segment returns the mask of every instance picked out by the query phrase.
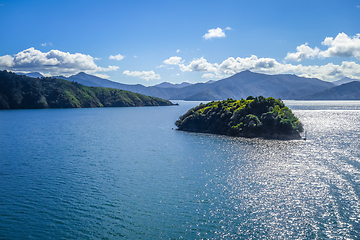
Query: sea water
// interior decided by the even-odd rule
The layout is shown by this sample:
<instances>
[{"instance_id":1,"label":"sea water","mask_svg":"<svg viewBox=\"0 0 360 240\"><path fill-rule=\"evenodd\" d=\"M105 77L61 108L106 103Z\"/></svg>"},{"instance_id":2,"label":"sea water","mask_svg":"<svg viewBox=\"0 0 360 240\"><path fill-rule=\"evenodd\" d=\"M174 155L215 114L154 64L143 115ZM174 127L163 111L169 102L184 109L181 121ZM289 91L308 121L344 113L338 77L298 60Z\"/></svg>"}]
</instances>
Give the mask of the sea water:
<instances>
[{"instance_id":1,"label":"sea water","mask_svg":"<svg viewBox=\"0 0 360 240\"><path fill-rule=\"evenodd\" d=\"M360 101L285 101L304 125L307 140L286 141L238 138L208 134L189 133L175 130L174 122L191 107L196 106L199 102L179 102L180 106L129 108L18 110L0 111L0 239L240 239L360 239L360 152L359 148L360 120Z\"/></svg>"}]
</instances>

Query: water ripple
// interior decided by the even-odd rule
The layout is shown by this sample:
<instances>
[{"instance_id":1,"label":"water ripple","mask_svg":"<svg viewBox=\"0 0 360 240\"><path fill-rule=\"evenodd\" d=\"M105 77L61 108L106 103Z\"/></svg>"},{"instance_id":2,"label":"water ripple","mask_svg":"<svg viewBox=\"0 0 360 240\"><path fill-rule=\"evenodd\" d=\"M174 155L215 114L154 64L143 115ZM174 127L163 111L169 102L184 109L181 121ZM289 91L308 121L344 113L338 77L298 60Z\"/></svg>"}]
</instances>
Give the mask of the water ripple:
<instances>
[{"instance_id":1,"label":"water ripple","mask_svg":"<svg viewBox=\"0 0 360 240\"><path fill-rule=\"evenodd\" d=\"M0 128L7 140L0 136L0 189L0 239L59 239L117 239L122 238L141 239L360 239L360 152L359 148L360 110L350 110L352 105L347 105L345 110L334 110L335 106L327 106L327 110L303 110L299 105L294 112L304 124L307 134L307 140L284 141L236 138L206 134L188 133L171 130L174 120L186 109L168 108L91 109L11 112L0 117ZM152 128L143 124L143 120L148 118L157 127ZM305 109L313 109L314 105L306 105Z\"/></svg>"}]
</instances>

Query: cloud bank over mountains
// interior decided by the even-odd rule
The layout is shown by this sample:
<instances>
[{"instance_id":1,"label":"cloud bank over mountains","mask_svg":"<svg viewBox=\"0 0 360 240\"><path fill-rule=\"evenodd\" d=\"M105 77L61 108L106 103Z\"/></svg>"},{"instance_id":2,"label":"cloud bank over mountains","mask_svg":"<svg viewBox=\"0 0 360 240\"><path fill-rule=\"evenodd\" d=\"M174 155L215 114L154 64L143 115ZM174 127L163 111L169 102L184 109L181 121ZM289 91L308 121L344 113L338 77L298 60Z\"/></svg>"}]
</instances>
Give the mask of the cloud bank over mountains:
<instances>
[{"instance_id":1,"label":"cloud bank over mountains","mask_svg":"<svg viewBox=\"0 0 360 240\"><path fill-rule=\"evenodd\" d=\"M87 55L79 53L72 54L68 52L64 52L57 50L52 50L48 52L44 53L31 47L18 53L13 56L8 55L0 56L0 68L1 68L17 72L18 71L29 72L38 71L43 73L47 73L52 76L57 75L71 75L75 74L79 72L85 72L91 74L100 72L115 71L120 67L114 66L108 66L107 68L96 66L98 65L93 61L97 59Z\"/></svg>"},{"instance_id":2,"label":"cloud bank over mountains","mask_svg":"<svg viewBox=\"0 0 360 240\"><path fill-rule=\"evenodd\" d=\"M353 36L349 36L344 33L339 33L335 38L327 36L321 44L327 49L322 50L318 47L311 48L308 43L296 47L296 52L289 52L281 62L273 58L260 58L255 55L247 57L229 57L219 63L215 63L208 62L204 56L188 61L179 56L172 56L162 62L163 65L155 67L160 68L166 67L166 71L195 72L202 73L202 77L208 79L217 79L224 78L245 70L249 70L260 73L273 74L289 73L298 75L304 77L312 77L324 80L335 80L345 77L356 78L360 79L360 64L356 61L360 60L360 33ZM79 72L84 72L107 78L110 77L104 72L115 71L119 70L119 66L100 67L94 62L102 60L85 54L64 52L57 50L52 50L48 52L42 52L31 47L12 56L8 55L0 56L0 69L10 70L16 72L32 72L37 71L49 76L63 75L67 76L75 74ZM147 81L152 80L161 79L160 74L156 73L152 70L148 71L136 71L124 70L122 75L143 79ZM328 63L323 65L302 65L300 62L307 59L313 59L322 60L326 58L337 58L335 57L349 58L349 61L342 61L341 64ZM214 38L221 38L225 37L224 30L232 30L229 27L224 29L218 28L209 30L203 37L206 40ZM109 56L109 60L115 60L120 61L124 59L124 55L119 54ZM180 49L175 52L180 55ZM179 75L178 72L172 75Z\"/></svg>"},{"instance_id":3,"label":"cloud bank over mountains","mask_svg":"<svg viewBox=\"0 0 360 240\"><path fill-rule=\"evenodd\" d=\"M321 59L333 57L345 57L349 58L354 57L360 61L360 34L350 37L344 33L339 33L335 38L327 37L321 44L329 48L322 51L318 47L312 48L306 43L296 48L297 52L293 53L288 53L283 62L279 63L276 59L270 58L259 58L253 54L251 57L240 58L229 57L221 63L210 63L203 57L194 59L186 65L181 57L173 56L163 62L166 64L178 65L181 72L204 72L202 78L224 78L245 70L250 70L255 72L271 74L292 73L303 77L316 78L324 80L335 80L343 77L360 78L360 69L360 65L353 61L344 61L339 65L333 63L329 63L324 65L315 65L305 66L301 64L294 65L285 61L294 61L299 62L305 59ZM217 36L219 37L223 36L219 29ZM211 33L215 36L215 32Z\"/></svg>"},{"instance_id":4,"label":"cloud bank over mountains","mask_svg":"<svg viewBox=\"0 0 360 240\"><path fill-rule=\"evenodd\" d=\"M337 65L332 63L320 66L314 65L311 66L295 65L284 63L280 63L274 59L270 58L259 58L253 54L251 57L244 58L236 57L238 58L229 57L221 63L210 63L203 57L193 60L188 64L177 64L182 72L204 72L202 77L207 79L212 78L224 78L245 70L249 70L260 73L274 74L289 73L293 73L303 77L316 78L324 80L333 80L338 79L344 76L353 76L360 73L360 65L354 62L343 61L341 65Z\"/></svg>"},{"instance_id":5,"label":"cloud bank over mountains","mask_svg":"<svg viewBox=\"0 0 360 240\"><path fill-rule=\"evenodd\" d=\"M151 79L161 79L160 75L155 73L155 72L151 70L152 71L133 71L125 70L123 73L123 74L134 77L138 77L147 81L149 81Z\"/></svg>"}]
</instances>

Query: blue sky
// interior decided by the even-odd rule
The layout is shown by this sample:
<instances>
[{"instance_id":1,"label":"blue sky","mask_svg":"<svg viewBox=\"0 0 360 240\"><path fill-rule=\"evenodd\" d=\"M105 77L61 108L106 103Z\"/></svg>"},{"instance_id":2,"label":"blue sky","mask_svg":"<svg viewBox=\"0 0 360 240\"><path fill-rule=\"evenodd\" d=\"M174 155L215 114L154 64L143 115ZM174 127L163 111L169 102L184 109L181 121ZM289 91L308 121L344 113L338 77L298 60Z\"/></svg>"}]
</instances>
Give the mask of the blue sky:
<instances>
[{"instance_id":1,"label":"blue sky","mask_svg":"<svg viewBox=\"0 0 360 240\"><path fill-rule=\"evenodd\" d=\"M72 75L82 71L122 83L152 85L165 81L175 83L186 81L194 83L221 79L244 70L270 74L288 73L331 81L346 77L360 78L360 0L324 1L239 1L186 1L120 1L66 0L60 1L26 0L0 0L0 28L2 32L0 39L0 68L17 72L40 72L46 75Z\"/></svg>"}]
</instances>

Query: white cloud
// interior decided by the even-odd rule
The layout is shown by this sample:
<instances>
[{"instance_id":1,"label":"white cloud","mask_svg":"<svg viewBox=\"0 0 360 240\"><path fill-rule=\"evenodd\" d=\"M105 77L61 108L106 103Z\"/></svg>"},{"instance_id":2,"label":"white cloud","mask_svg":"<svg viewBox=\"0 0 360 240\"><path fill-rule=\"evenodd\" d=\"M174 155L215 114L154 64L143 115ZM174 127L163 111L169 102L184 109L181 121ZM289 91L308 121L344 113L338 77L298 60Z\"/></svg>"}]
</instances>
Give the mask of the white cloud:
<instances>
[{"instance_id":1,"label":"white cloud","mask_svg":"<svg viewBox=\"0 0 360 240\"><path fill-rule=\"evenodd\" d=\"M205 73L207 74L203 74L202 77L203 78L212 79L217 77L213 74L211 73Z\"/></svg>"},{"instance_id":2,"label":"white cloud","mask_svg":"<svg viewBox=\"0 0 360 240\"><path fill-rule=\"evenodd\" d=\"M44 47L48 45L51 46L52 46L52 43L50 42L48 43L44 43L40 45Z\"/></svg>"},{"instance_id":3,"label":"white cloud","mask_svg":"<svg viewBox=\"0 0 360 240\"><path fill-rule=\"evenodd\" d=\"M109 75L105 74L97 73L99 74L93 74L93 75L98 77L101 78L105 79L109 79L111 77Z\"/></svg>"},{"instance_id":4,"label":"white cloud","mask_svg":"<svg viewBox=\"0 0 360 240\"><path fill-rule=\"evenodd\" d=\"M115 60L119 61L123 59L125 57L120 54L118 54L114 56L112 55L110 55L109 58L111 60Z\"/></svg>"},{"instance_id":5,"label":"white cloud","mask_svg":"<svg viewBox=\"0 0 360 240\"><path fill-rule=\"evenodd\" d=\"M360 34L354 35L356 36L350 37L344 33L339 33L334 40L332 37L327 37L321 44L330 47L325 51L320 53L321 58L322 57L351 57L353 56L360 60Z\"/></svg>"},{"instance_id":6,"label":"white cloud","mask_svg":"<svg viewBox=\"0 0 360 240\"><path fill-rule=\"evenodd\" d=\"M175 53L179 53L180 51L180 49L179 49L175 51L177 52Z\"/></svg>"},{"instance_id":7,"label":"white cloud","mask_svg":"<svg viewBox=\"0 0 360 240\"><path fill-rule=\"evenodd\" d=\"M202 57L198 59L195 59L187 65L181 64L179 64L180 70L184 72L186 71L205 72L215 72L218 67L218 64L215 63L215 64L208 63L207 60Z\"/></svg>"},{"instance_id":8,"label":"white cloud","mask_svg":"<svg viewBox=\"0 0 360 240\"><path fill-rule=\"evenodd\" d=\"M340 33L334 38L330 37L326 37L322 44L323 45L329 48L323 51L316 47L313 49L309 47L307 43L297 47L297 53L288 53L284 60L289 60L300 61L304 59L312 58L316 58L341 57L354 57L360 60L360 34L356 34L355 36L351 37L344 33Z\"/></svg>"},{"instance_id":9,"label":"white cloud","mask_svg":"<svg viewBox=\"0 0 360 240\"><path fill-rule=\"evenodd\" d=\"M13 71L25 72L26 71L36 71L45 73L51 75L64 75L66 76L78 73L79 72L85 72L91 74L99 72L110 71L115 71L119 68L116 66L109 66L105 68L97 66L94 61L94 58L89 55L78 53L72 54L68 52L62 52L58 50L52 50L48 52L44 53L33 48L26 49L18 53L13 56L7 55L0 57L0 68L2 68Z\"/></svg>"},{"instance_id":10,"label":"white cloud","mask_svg":"<svg viewBox=\"0 0 360 240\"><path fill-rule=\"evenodd\" d=\"M161 79L160 75L159 74L155 74L155 72L151 70L152 71L132 71L126 70L122 73L129 76L138 77L147 81L151 79Z\"/></svg>"},{"instance_id":11,"label":"white cloud","mask_svg":"<svg viewBox=\"0 0 360 240\"><path fill-rule=\"evenodd\" d=\"M311 58L315 58L319 56L320 50L320 49L316 47L313 49L308 46L308 43L304 43L306 44L301 45L296 48L298 52L294 53L288 53L284 60L287 60L298 61L298 62L304 59Z\"/></svg>"},{"instance_id":12,"label":"white cloud","mask_svg":"<svg viewBox=\"0 0 360 240\"><path fill-rule=\"evenodd\" d=\"M218 27L219 28L213 29L208 30L208 33L207 33L202 37L207 40L208 39L217 38L221 38L226 36L224 30L228 30L232 30L230 29L232 28L228 27L223 30L224 29L222 29Z\"/></svg>"},{"instance_id":13,"label":"white cloud","mask_svg":"<svg viewBox=\"0 0 360 240\"><path fill-rule=\"evenodd\" d=\"M177 65L181 63L182 62L183 62L181 57L173 56L174 57L170 57L169 59L164 60L164 63L170 65Z\"/></svg>"},{"instance_id":14,"label":"white cloud","mask_svg":"<svg viewBox=\"0 0 360 240\"><path fill-rule=\"evenodd\" d=\"M15 63L14 64L14 60L13 57L9 55L4 55L6 56L0 56L0 68L4 68L7 69L13 67Z\"/></svg>"},{"instance_id":15,"label":"white cloud","mask_svg":"<svg viewBox=\"0 0 360 240\"><path fill-rule=\"evenodd\" d=\"M215 71L216 75L225 76L234 75L232 74L246 70L251 70L261 72L268 72L277 71L274 69L277 69L280 64L275 59L269 58L258 58L257 56L253 55L250 57L246 58L242 58L238 57L236 58L230 57L222 62Z\"/></svg>"}]
</instances>

